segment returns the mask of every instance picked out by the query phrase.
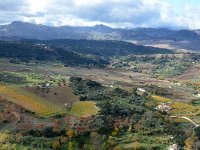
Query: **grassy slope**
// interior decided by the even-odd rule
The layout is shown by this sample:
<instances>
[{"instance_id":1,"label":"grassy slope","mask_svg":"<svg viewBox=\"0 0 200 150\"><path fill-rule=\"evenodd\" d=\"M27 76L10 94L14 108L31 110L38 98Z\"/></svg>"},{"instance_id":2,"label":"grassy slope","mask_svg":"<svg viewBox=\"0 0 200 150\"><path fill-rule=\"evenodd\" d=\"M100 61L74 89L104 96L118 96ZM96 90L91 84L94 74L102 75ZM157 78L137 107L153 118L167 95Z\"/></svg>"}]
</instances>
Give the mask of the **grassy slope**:
<instances>
[{"instance_id":1,"label":"grassy slope","mask_svg":"<svg viewBox=\"0 0 200 150\"><path fill-rule=\"evenodd\" d=\"M40 97L35 96L35 95L21 89L15 86L10 86L0 85L0 95L13 102L20 105L25 108L36 113L37 114L41 116L46 116L59 113L64 113L65 111L63 107L56 105L55 104L48 101Z\"/></svg>"},{"instance_id":2,"label":"grassy slope","mask_svg":"<svg viewBox=\"0 0 200 150\"><path fill-rule=\"evenodd\" d=\"M98 112L98 108L96 107L96 103L94 102L85 101L81 101L77 103L71 108L70 113L80 117L86 117L97 114Z\"/></svg>"}]
</instances>

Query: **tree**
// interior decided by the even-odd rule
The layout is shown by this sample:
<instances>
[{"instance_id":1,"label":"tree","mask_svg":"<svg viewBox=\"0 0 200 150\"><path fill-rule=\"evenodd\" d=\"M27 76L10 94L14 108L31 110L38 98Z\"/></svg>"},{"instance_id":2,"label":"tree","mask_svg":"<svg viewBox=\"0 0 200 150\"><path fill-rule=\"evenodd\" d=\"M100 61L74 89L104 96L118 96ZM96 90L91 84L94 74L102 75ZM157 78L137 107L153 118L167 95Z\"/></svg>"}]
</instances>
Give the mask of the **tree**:
<instances>
[{"instance_id":1,"label":"tree","mask_svg":"<svg viewBox=\"0 0 200 150\"><path fill-rule=\"evenodd\" d=\"M104 140L103 139L102 135L101 135L96 132L91 132L90 135L90 139L91 137L92 144L95 150L101 149L100 148L102 145Z\"/></svg>"},{"instance_id":2,"label":"tree","mask_svg":"<svg viewBox=\"0 0 200 150\"><path fill-rule=\"evenodd\" d=\"M196 127L198 128L195 128L195 132L199 140L200 140L200 127Z\"/></svg>"},{"instance_id":3,"label":"tree","mask_svg":"<svg viewBox=\"0 0 200 150\"><path fill-rule=\"evenodd\" d=\"M69 150L73 150L74 146L72 142L70 140L67 147L68 149Z\"/></svg>"},{"instance_id":4,"label":"tree","mask_svg":"<svg viewBox=\"0 0 200 150\"><path fill-rule=\"evenodd\" d=\"M75 136L74 131L71 129L70 128L67 132L67 135L70 139Z\"/></svg>"},{"instance_id":5,"label":"tree","mask_svg":"<svg viewBox=\"0 0 200 150\"><path fill-rule=\"evenodd\" d=\"M112 136L117 136L119 133L119 128L115 127L112 133Z\"/></svg>"},{"instance_id":6,"label":"tree","mask_svg":"<svg viewBox=\"0 0 200 150\"><path fill-rule=\"evenodd\" d=\"M134 142L133 144L132 142L132 146L133 150L137 150L141 149L141 144L138 142Z\"/></svg>"},{"instance_id":7,"label":"tree","mask_svg":"<svg viewBox=\"0 0 200 150\"><path fill-rule=\"evenodd\" d=\"M116 146L112 149L115 150L121 150L123 149L119 146Z\"/></svg>"},{"instance_id":8,"label":"tree","mask_svg":"<svg viewBox=\"0 0 200 150\"><path fill-rule=\"evenodd\" d=\"M53 141L52 147L54 148L52 149L59 149L61 147L60 142L56 140L57 141Z\"/></svg>"},{"instance_id":9,"label":"tree","mask_svg":"<svg viewBox=\"0 0 200 150\"><path fill-rule=\"evenodd\" d=\"M61 144L66 144L68 140L68 139L69 138L65 137L62 136L60 140Z\"/></svg>"}]
</instances>

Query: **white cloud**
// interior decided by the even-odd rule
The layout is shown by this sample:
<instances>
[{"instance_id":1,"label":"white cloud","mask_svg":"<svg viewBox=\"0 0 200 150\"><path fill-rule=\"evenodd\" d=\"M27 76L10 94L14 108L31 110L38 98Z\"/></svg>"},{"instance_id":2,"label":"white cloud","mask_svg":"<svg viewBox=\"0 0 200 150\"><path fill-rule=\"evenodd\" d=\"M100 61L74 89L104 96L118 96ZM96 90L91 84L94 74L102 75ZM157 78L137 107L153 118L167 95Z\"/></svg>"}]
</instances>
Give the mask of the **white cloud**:
<instances>
[{"instance_id":1,"label":"white cloud","mask_svg":"<svg viewBox=\"0 0 200 150\"><path fill-rule=\"evenodd\" d=\"M48 0L27 0L28 5L29 3L29 8L28 13L33 14L35 14L43 12L43 13L46 12L45 7L48 3Z\"/></svg>"},{"instance_id":2,"label":"white cloud","mask_svg":"<svg viewBox=\"0 0 200 150\"><path fill-rule=\"evenodd\" d=\"M161 0L58 0L20 0L16 1L10 0L0 0L0 23L5 23L10 22L14 20L19 20L31 22L40 24L55 25L57 26L62 25L84 25L88 26L102 23L100 24L110 25L114 27L157 27L162 26L179 27L200 28L200 5L195 8L189 6L183 7L183 12L178 14L168 0L165 1Z\"/></svg>"}]
</instances>

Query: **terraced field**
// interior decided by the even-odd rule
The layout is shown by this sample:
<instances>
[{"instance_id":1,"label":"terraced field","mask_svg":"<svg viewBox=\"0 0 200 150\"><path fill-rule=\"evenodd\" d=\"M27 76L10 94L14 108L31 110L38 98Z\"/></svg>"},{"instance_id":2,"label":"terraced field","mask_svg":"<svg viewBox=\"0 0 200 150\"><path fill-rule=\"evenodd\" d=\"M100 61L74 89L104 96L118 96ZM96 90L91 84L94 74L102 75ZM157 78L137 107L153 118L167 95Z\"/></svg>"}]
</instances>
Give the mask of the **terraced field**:
<instances>
[{"instance_id":1,"label":"terraced field","mask_svg":"<svg viewBox=\"0 0 200 150\"><path fill-rule=\"evenodd\" d=\"M57 105L46 100L41 97L36 96L33 94L23 90L18 87L4 85L0 85L0 96L1 96L12 102L17 104L27 109L28 110L35 112L38 115L42 116L46 116L59 113L64 113L65 111L65 109L61 106Z\"/></svg>"}]
</instances>

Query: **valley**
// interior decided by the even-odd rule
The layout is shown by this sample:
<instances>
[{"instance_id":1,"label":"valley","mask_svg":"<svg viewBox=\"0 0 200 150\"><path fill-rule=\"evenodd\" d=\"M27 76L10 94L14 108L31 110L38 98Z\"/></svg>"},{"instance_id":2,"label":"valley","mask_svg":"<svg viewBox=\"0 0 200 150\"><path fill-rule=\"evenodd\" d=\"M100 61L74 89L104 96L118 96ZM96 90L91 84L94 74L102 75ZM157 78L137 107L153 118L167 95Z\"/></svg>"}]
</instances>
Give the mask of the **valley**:
<instances>
[{"instance_id":1,"label":"valley","mask_svg":"<svg viewBox=\"0 0 200 150\"><path fill-rule=\"evenodd\" d=\"M0 149L24 149L49 150L53 149L84 150L92 149L99 150L127 150L131 149L152 150L165 150L172 146L177 146L180 150L184 149L188 150L199 149L200 131L200 79L199 75L200 71L200 54L198 51L176 48L164 44L158 45L144 43L132 42L130 38L119 41L112 40L108 38L104 40L86 38L82 39L77 38L65 39L19 39L15 40L4 40L0 41ZM191 40L191 37L198 38L196 34L186 32L186 35L182 33L174 31L169 34L178 36L172 40ZM98 30L105 29L106 28L98 25ZM139 28L135 34L141 34ZM161 38L168 39L167 35ZM150 38L145 35L144 38Z\"/></svg>"},{"instance_id":2,"label":"valley","mask_svg":"<svg viewBox=\"0 0 200 150\"><path fill-rule=\"evenodd\" d=\"M0 0L0 150L200 150L200 0L195 0L72 0Z\"/></svg>"}]
</instances>

